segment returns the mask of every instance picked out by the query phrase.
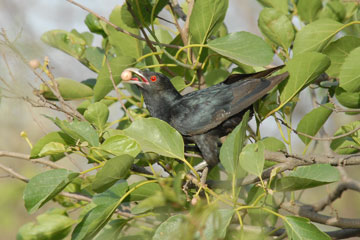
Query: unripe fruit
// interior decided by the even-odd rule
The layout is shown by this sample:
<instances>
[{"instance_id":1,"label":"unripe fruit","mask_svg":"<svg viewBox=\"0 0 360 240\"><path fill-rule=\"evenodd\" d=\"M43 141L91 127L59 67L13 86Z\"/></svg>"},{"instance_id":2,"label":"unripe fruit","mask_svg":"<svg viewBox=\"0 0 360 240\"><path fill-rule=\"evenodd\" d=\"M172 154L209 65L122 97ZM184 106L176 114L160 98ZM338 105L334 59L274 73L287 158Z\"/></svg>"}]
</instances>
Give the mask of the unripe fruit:
<instances>
[{"instance_id":1,"label":"unripe fruit","mask_svg":"<svg viewBox=\"0 0 360 240\"><path fill-rule=\"evenodd\" d=\"M123 71L121 75L121 77L124 81L128 81L131 80L132 76L132 73L130 71L126 70L127 71Z\"/></svg>"}]
</instances>

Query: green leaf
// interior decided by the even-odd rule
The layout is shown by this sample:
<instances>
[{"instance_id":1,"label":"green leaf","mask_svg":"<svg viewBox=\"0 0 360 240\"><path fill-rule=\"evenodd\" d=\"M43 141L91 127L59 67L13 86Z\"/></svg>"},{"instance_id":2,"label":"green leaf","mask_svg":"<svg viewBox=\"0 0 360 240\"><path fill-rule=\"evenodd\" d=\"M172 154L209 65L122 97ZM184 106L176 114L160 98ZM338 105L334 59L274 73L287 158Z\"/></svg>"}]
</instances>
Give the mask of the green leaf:
<instances>
[{"instance_id":1,"label":"green leaf","mask_svg":"<svg viewBox=\"0 0 360 240\"><path fill-rule=\"evenodd\" d=\"M107 223L110 219L118 204L119 203L115 202L109 205L107 204L99 205L89 211L82 220L75 228L72 234L72 240L80 240L91 239L95 237L99 232Z\"/></svg>"},{"instance_id":2,"label":"green leaf","mask_svg":"<svg viewBox=\"0 0 360 240\"><path fill-rule=\"evenodd\" d=\"M256 0L259 2L265 7L273 8L282 12L283 13L288 14L288 0Z\"/></svg>"},{"instance_id":3,"label":"green leaf","mask_svg":"<svg viewBox=\"0 0 360 240\"><path fill-rule=\"evenodd\" d=\"M285 81L283 88L281 91L280 100L281 103L280 106L283 106L299 93L301 90L307 86L321 74L325 71L330 64L330 61L327 56L320 53L312 52L307 52L296 56L288 62L287 67L287 71L291 74L287 81Z\"/></svg>"},{"instance_id":4,"label":"green leaf","mask_svg":"<svg viewBox=\"0 0 360 240\"><path fill-rule=\"evenodd\" d=\"M206 72L205 77L205 82L207 86L212 86L219 83L224 81L224 79L225 79L230 75L228 71L227 70L222 68L217 68L219 69L213 69Z\"/></svg>"},{"instance_id":5,"label":"green leaf","mask_svg":"<svg viewBox=\"0 0 360 240\"><path fill-rule=\"evenodd\" d=\"M93 197L92 202L97 205L108 205L112 204L116 202L127 192L128 188L129 188L127 183L126 180L121 180L116 184L114 185L109 188L104 192L97 194Z\"/></svg>"},{"instance_id":6,"label":"green leaf","mask_svg":"<svg viewBox=\"0 0 360 240\"><path fill-rule=\"evenodd\" d=\"M266 206L266 208L270 209L273 211L277 212L277 206L273 195L269 194L266 194L265 190L263 188L256 185L253 185L248 193L248 197L246 199L246 203L247 205L262 206ZM248 209L247 211L249 215L251 222L252 225L261 226L265 226L270 224L268 223L275 225L277 218L278 217L260 208L258 209L254 208L256 209Z\"/></svg>"},{"instance_id":7,"label":"green leaf","mask_svg":"<svg viewBox=\"0 0 360 240\"><path fill-rule=\"evenodd\" d=\"M47 44L64 52L70 55L79 60L80 60L85 50L86 42L85 40L80 37L79 37L72 33L62 30L53 30L46 32L41 36L41 40Z\"/></svg>"},{"instance_id":8,"label":"green leaf","mask_svg":"<svg viewBox=\"0 0 360 240\"><path fill-rule=\"evenodd\" d=\"M87 142L92 146L99 146L99 139L98 135L95 130L91 125L89 122L80 121L76 120L69 122L65 120L61 120L57 118L55 119L50 118L61 130L71 137L76 141L80 140L82 142Z\"/></svg>"},{"instance_id":9,"label":"green leaf","mask_svg":"<svg viewBox=\"0 0 360 240\"><path fill-rule=\"evenodd\" d=\"M138 204L133 207L132 206L131 213L133 214L137 214L135 215L141 214L158 207L165 207L166 205L166 199L163 193L161 192L156 192L156 193L151 196L150 196L143 200Z\"/></svg>"},{"instance_id":10,"label":"green leaf","mask_svg":"<svg viewBox=\"0 0 360 240\"><path fill-rule=\"evenodd\" d=\"M106 123L108 119L109 115L109 111L107 107L104 103L98 102L91 104L87 107L87 109L84 113L84 115L85 119L95 126L100 132L103 132L104 131L106 127Z\"/></svg>"},{"instance_id":11,"label":"green leaf","mask_svg":"<svg viewBox=\"0 0 360 240\"><path fill-rule=\"evenodd\" d=\"M325 123L331 114L334 107L332 103L328 103L323 106L318 107L314 109L308 113L302 118L297 127L296 131L299 132L304 133L311 136L315 136L320 129ZM299 134L298 133L298 137L303 141L305 145L308 145L311 141L312 139Z\"/></svg>"},{"instance_id":12,"label":"green leaf","mask_svg":"<svg viewBox=\"0 0 360 240\"><path fill-rule=\"evenodd\" d=\"M134 160L135 159L131 156L127 155L121 155L106 161L105 165L97 172L95 179L92 185L92 189L96 192L102 192L104 191L121 179L125 179L128 176L130 168Z\"/></svg>"},{"instance_id":13,"label":"green leaf","mask_svg":"<svg viewBox=\"0 0 360 240\"><path fill-rule=\"evenodd\" d=\"M256 142L258 143L250 144L246 145L242 150L239 157L239 162L242 168L248 172L257 176L260 176L262 173L265 161L264 153L265 147L263 143L261 142Z\"/></svg>"},{"instance_id":14,"label":"green leaf","mask_svg":"<svg viewBox=\"0 0 360 240\"><path fill-rule=\"evenodd\" d=\"M153 195L157 192L161 191L161 188L159 184L157 183L151 183L144 185L137 188L130 194L128 198L124 200L124 202L128 202L137 201L143 200ZM129 186L130 189L143 182L144 181L140 181Z\"/></svg>"},{"instance_id":15,"label":"green leaf","mask_svg":"<svg viewBox=\"0 0 360 240\"><path fill-rule=\"evenodd\" d=\"M359 92L360 90L360 69L357 63L358 60L359 62L360 56L360 47L358 47L353 50L350 53L345 59L344 63L341 67L339 75L339 82L340 82L339 86L348 92Z\"/></svg>"},{"instance_id":16,"label":"green leaf","mask_svg":"<svg viewBox=\"0 0 360 240\"><path fill-rule=\"evenodd\" d=\"M249 110L243 116L241 122L227 137L220 150L219 158L221 163L224 167L227 173L234 174L238 178L245 176L244 170L240 168L239 161L239 156L243 148L244 142L246 138L246 133L247 125L249 118Z\"/></svg>"},{"instance_id":17,"label":"green leaf","mask_svg":"<svg viewBox=\"0 0 360 240\"><path fill-rule=\"evenodd\" d=\"M57 82L59 91L64 100L72 100L81 99L93 96L94 93L92 89L86 85L71 79L65 78L56 78L55 81ZM42 94L46 99L51 100L57 100L57 99L50 89L44 84L42 83L40 86L40 94ZM47 83L52 86L52 82L50 81Z\"/></svg>"},{"instance_id":18,"label":"green leaf","mask_svg":"<svg viewBox=\"0 0 360 240\"><path fill-rule=\"evenodd\" d=\"M95 240L106 240L104 239L111 240L115 240L119 239L120 234L123 228L128 222L128 220L122 219L117 219L110 221L107 225L103 227L101 231L98 233L94 239Z\"/></svg>"},{"instance_id":19,"label":"green leaf","mask_svg":"<svg viewBox=\"0 0 360 240\"><path fill-rule=\"evenodd\" d=\"M127 3L131 5L132 10L135 15L136 18L140 20L143 26L147 26L152 22L150 21L155 20L155 19L162 9L167 5L168 1L166 0L140 0L142 1L136 0L128 0ZM130 27L135 28L137 27L137 25L134 21L132 14L127 10L126 4L124 4L121 10L121 16L123 21L126 25ZM151 18L151 14L153 10L153 18Z\"/></svg>"},{"instance_id":20,"label":"green leaf","mask_svg":"<svg viewBox=\"0 0 360 240\"><path fill-rule=\"evenodd\" d=\"M87 47L84 53L84 57L88 60L90 68L96 72L99 72L103 65L105 57L105 54L104 50L98 47Z\"/></svg>"},{"instance_id":21,"label":"green leaf","mask_svg":"<svg viewBox=\"0 0 360 240\"><path fill-rule=\"evenodd\" d=\"M98 75L96 84L94 88L94 101L98 101L105 97L110 91L114 89L114 87L112 81L110 77L109 68L107 64L103 64L105 65L100 69L100 71ZM132 57L124 56L118 56L118 57L110 59L109 62L110 67L112 75L112 77L116 85L120 84L121 78L121 73L127 68L132 66L135 62L135 61Z\"/></svg>"},{"instance_id":22,"label":"green leaf","mask_svg":"<svg viewBox=\"0 0 360 240\"><path fill-rule=\"evenodd\" d=\"M305 52L314 51L322 51L328 44L335 35L340 31L343 26L343 24L330 19L321 19L307 25L298 32L295 39L293 48L294 56L298 55Z\"/></svg>"},{"instance_id":23,"label":"green leaf","mask_svg":"<svg viewBox=\"0 0 360 240\"><path fill-rule=\"evenodd\" d=\"M118 57L122 56L123 57L139 58L142 54L142 43L137 39L124 33L118 31L113 27L107 24L106 29L108 35L110 44L114 47ZM122 6L116 6L111 13L109 18L110 22L127 31L140 36L140 32L138 28L132 28L127 26L124 22L122 18L122 8L126 7L126 3Z\"/></svg>"},{"instance_id":24,"label":"green leaf","mask_svg":"<svg viewBox=\"0 0 360 240\"><path fill-rule=\"evenodd\" d=\"M265 148L265 150L267 150L275 152L282 151L286 152L287 150L287 149L284 143L280 140L274 137L267 137L260 140L260 142L262 142Z\"/></svg>"},{"instance_id":25,"label":"green leaf","mask_svg":"<svg viewBox=\"0 0 360 240\"><path fill-rule=\"evenodd\" d=\"M346 11L345 7L342 2L341 2L338 0L330 0L332 1L328 1L323 9L319 12L318 17L319 18L328 18L333 19L337 21L342 22L344 19L346 15Z\"/></svg>"},{"instance_id":26,"label":"green leaf","mask_svg":"<svg viewBox=\"0 0 360 240\"><path fill-rule=\"evenodd\" d=\"M271 63L274 55L272 50L270 46L261 38L255 35L248 32L237 32L229 34L224 37L218 38L214 40L208 42L208 47L220 54L233 60L238 61L241 63L253 66L263 66L267 65Z\"/></svg>"},{"instance_id":27,"label":"green leaf","mask_svg":"<svg viewBox=\"0 0 360 240\"><path fill-rule=\"evenodd\" d=\"M296 240L309 240L313 239L322 240L330 240L331 238L325 233L321 231L306 218L299 217L293 216L286 216L284 222L285 228L288 235L289 239Z\"/></svg>"},{"instance_id":28,"label":"green leaf","mask_svg":"<svg viewBox=\"0 0 360 240\"><path fill-rule=\"evenodd\" d=\"M46 145L49 143L59 143L64 145L65 146L73 146L75 143L75 141L70 137L64 133L60 131L58 132L52 132L43 137L39 140L36 143L31 150L30 157L30 159L41 158L40 153L44 147Z\"/></svg>"},{"instance_id":29,"label":"green leaf","mask_svg":"<svg viewBox=\"0 0 360 240\"><path fill-rule=\"evenodd\" d=\"M277 191L293 191L303 189L311 188L331 183L335 182L340 180L340 174L336 168L328 164L312 164L314 165L297 167L294 171L290 172L288 176L283 177L276 180L275 187Z\"/></svg>"},{"instance_id":30,"label":"green leaf","mask_svg":"<svg viewBox=\"0 0 360 240\"><path fill-rule=\"evenodd\" d=\"M190 18L190 24L189 29L191 36L191 41L194 43L205 43L208 37L218 29L221 25L225 17L228 6L228 0L196 0Z\"/></svg>"},{"instance_id":31,"label":"green leaf","mask_svg":"<svg viewBox=\"0 0 360 240\"><path fill-rule=\"evenodd\" d=\"M287 50L290 47L295 36L295 32L292 24L288 17L280 11L272 8L264 8L261 12L258 21L258 25L260 29L264 36L265 36L275 44Z\"/></svg>"},{"instance_id":32,"label":"green leaf","mask_svg":"<svg viewBox=\"0 0 360 240\"><path fill-rule=\"evenodd\" d=\"M136 140L139 144L144 152L154 152L161 155L180 159L184 159L184 145L182 137L180 133L179 133L167 123L159 119L155 118L147 118L145 119L140 119L133 122L130 127L124 130L124 133L128 136Z\"/></svg>"},{"instance_id":33,"label":"green leaf","mask_svg":"<svg viewBox=\"0 0 360 240\"><path fill-rule=\"evenodd\" d=\"M176 76L170 80L173 85L176 89L178 91L180 91L184 89L185 87L186 89L186 84L183 78L179 76Z\"/></svg>"},{"instance_id":34,"label":"green leaf","mask_svg":"<svg viewBox=\"0 0 360 240\"><path fill-rule=\"evenodd\" d=\"M39 154L40 157L44 157L45 156L58 154L66 152L66 150L64 144L56 142L49 142L51 143L47 143L41 150Z\"/></svg>"},{"instance_id":35,"label":"green leaf","mask_svg":"<svg viewBox=\"0 0 360 240\"><path fill-rule=\"evenodd\" d=\"M338 77L340 72L341 66L343 65L344 61L352 50L360 46L360 39L357 37L349 36L345 36L329 44L329 46L324 49L323 53L327 55L330 58L331 62L331 64L327 71L325 72L332 77Z\"/></svg>"},{"instance_id":36,"label":"green leaf","mask_svg":"<svg viewBox=\"0 0 360 240\"><path fill-rule=\"evenodd\" d=\"M106 35L104 31L104 27L101 23L101 20L97 18L97 17L90 13L86 16L85 23L90 31L94 33L103 35L104 36Z\"/></svg>"},{"instance_id":37,"label":"green leaf","mask_svg":"<svg viewBox=\"0 0 360 240\"><path fill-rule=\"evenodd\" d=\"M207 219L205 224L205 228L203 233L204 239L224 239L226 235L227 231L227 229L229 225L234 213L234 209L217 209L219 210L212 211L210 215Z\"/></svg>"},{"instance_id":38,"label":"green leaf","mask_svg":"<svg viewBox=\"0 0 360 240\"><path fill-rule=\"evenodd\" d=\"M140 153L141 149L138 143L133 139L127 136L123 135L116 135L108 138L104 141L100 147L100 149L106 151L106 152L116 156L119 155L127 154L133 157L135 157Z\"/></svg>"},{"instance_id":39,"label":"green leaf","mask_svg":"<svg viewBox=\"0 0 360 240\"><path fill-rule=\"evenodd\" d=\"M313 22L316 18L318 12L321 10L322 6L322 1L320 0L299 0L297 4L297 8L299 16L300 16L301 20L307 23Z\"/></svg>"},{"instance_id":40,"label":"green leaf","mask_svg":"<svg viewBox=\"0 0 360 240\"><path fill-rule=\"evenodd\" d=\"M28 183L25 188L23 196L26 208L29 213L33 213L47 202L57 195L60 192L75 178L80 174L64 169L54 169L39 174L30 179Z\"/></svg>"},{"instance_id":41,"label":"green leaf","mask_svg":"<svg viewBox=\"0 0 360 240\"><path fill-rule=\"evenodd\" d=\"M331 142L330 146L332 150L339 154L351 154L359 152L360 150L356 148L354 148L351 146L360 147L360 130L357 131L340 138L336 139ZM354 130L360 127L360 121L355 121L353 122L342 126L335 132L334 136L337 136L345 134Z\"/></svg>"},{"instance_id":42,"label":"green leaf","mask_svg":"<svg viewBox=\"0 0 360 240\"><path fill-rule=\"evenodd\" d=\"M154 235L153 236L152 240L167 240L182 239L179 237L184 236L183 230L184 228L183 226L186 220L186 216L180 214L178 215L172 216L162 223L160 225L156 230Z\"/></svg>"},{"instance_id":43,"label":"green leaf","mask_svg":"<svg viewBox=\"0 0 360 240\"><path fill-rule=\"evenodd\" d=\"M75 222L74 220L62 214L49 213L45 213L36 217L37 222L30 222L22 226L18 231L16 239L23 240L59 240L63 239L71 232L72 226Z\"/></svg>"},{"instance_id":44,"label":"green leaf","mask_svg":"<svg viewBox=\"0 0 360 240\"><path fill-rule=\"evenodd\" d=\"M348 108L360 108L360 92L353 92L355 93L345 91L345 90L339 87L337 87L335 91L336 97L340 104Z\"/></svg>"}]
</instances>

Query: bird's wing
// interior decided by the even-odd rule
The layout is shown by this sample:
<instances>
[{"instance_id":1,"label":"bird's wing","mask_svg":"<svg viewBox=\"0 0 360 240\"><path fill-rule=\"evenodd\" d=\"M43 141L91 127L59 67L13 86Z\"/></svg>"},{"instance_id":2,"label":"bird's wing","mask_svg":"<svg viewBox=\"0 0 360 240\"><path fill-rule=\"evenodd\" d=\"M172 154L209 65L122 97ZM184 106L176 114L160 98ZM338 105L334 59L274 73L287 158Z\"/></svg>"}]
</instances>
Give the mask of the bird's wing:
<instances>
[{"instance_id":1,"label":"bird's wing","mask_svg":"<svg viewBox=\"0 0 360 240\"><path fill-rule=\"evenodd\" d=\"M223 81L224 84L231 84L236 82L239 81L250 79L267 77L268 76L284 67L286 65L282 65L275 67L271 68L258 72L246 74L233 74L227 77L228 78Z\"/></svg>"},{"instance_id":2,"label":"bird's wing","mask_svg":"<svg viewBox=\"0 0 360 240\"><path fill-rule=\"evenodd\" d=\"M252 79L236 82L232 84L220 84L184 95L181 99L174 103L171 108L170 119L170 124L175 127L178 131L184 135L195 135L204 133L217 126L230 117L240 112L248 107L264 96L269 91L288 76L288 73L284 73L279 75L265 79L264 78Z\"/></svg>"}]
</instances>

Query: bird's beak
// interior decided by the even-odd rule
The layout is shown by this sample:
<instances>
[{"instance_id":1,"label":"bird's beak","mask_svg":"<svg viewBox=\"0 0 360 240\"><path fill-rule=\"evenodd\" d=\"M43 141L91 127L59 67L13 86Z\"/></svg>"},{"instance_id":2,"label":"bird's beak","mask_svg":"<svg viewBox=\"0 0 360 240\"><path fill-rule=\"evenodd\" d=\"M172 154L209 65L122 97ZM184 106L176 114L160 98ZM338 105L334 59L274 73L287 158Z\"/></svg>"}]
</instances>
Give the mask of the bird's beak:
<instances>
[{"instance_id":1,"label":"bird's beak","mask_svg":"<svg viewBox=\"0 0 360 240\"><path fill-rule=\"evenodd\" d=\"M137 68L128 68L124 70L123 73L127 71L132 73L138 76L132 76L129 81L124 79L124 80L126 83L135 84L139 86L140 87L144 87L141 85L145 84L149 84L149 82L147 78L146 78L141 70ZM139 79L140 77L140 81Z\"/></svg>"}]
</instances>

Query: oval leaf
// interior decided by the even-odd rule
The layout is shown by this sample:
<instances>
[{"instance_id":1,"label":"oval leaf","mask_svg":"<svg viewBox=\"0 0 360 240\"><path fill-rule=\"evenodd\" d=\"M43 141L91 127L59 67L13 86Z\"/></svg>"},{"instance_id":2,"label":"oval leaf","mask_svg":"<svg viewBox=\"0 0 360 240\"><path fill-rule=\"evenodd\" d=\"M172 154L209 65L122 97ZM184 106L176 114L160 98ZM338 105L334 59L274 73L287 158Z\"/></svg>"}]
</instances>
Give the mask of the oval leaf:
<instances>
[{"instance_id":1,"label":"oval leaf","mask_svg":"<svg viewBox=\"0 0 360 240\"><path fill-rule=\"evenodd\" d=\"M329 44L329 46L324 49L323 53L327 55L330 58L331 62L331 64L327 71L325 72L332 77L338 77L340 72L341 67L344 62L344 61L352 50L360 46L360 38L351 36L345 36Z\"/></svg>"},{"instance_id":2,"label":"oval leaf","mask_svg":"<svg viewBox=\"0 0 360 240\"><path fill-rule=\"evenodd\" d=\"M141 149L137 142L133 139L127 136L123 135L117 135L107 138L104 142L100 147L100 149L106 151L106 152L116 156L119 155L127 154L133 157L135 157L140 153Z\"/></svg>"},{"instance_id":3,"label":"oval leaf","mask_svg":"<svg viewBox=\"0 0 360 240\"><path fill-rule=\"evenodd\" d=\"M284 223L286 231L288 235L289 239L309 239L326 240L330 240L331 238L325 233L319 230L315 225L311 223L309 219L300 217L292 216L286 216L285 219Z\"/></svg>"},{"instance_id":4,"label":"oval leaf","mask_svg":"<svg viewBox=\"0 0 360 240\"><path fill-rule=\"evenodd\" d=\"M239 162L242 168L249 172L249 173L253 174L257 176L260 176L263 170L264 165L265 161L264 153L265 147L263 143L262 142L258 142L254 144L249 144L245 146L240 154L239 158Z\"/></svg>"},{"instance_id":5,"label":"oval leaf","mask_svg":"<svg viewBox=\"0 0 360 240\"><path fill-rule=\"evenodd\" d=\"M221 24L225 17L228 6L228 0L196 0L190 18L190 23L189 30L191 35L191 39L193 43L205 43L207 38L215 31L219 28Z\"/></svg>"},{"instance_id":6,"label":"oval leaf","mask_svg":"<svg viewBox=\"0 0 360 240\"><path fill-rule=\"evenodd\" d=\"M261 12L258 21L258 25L260 29L264 36L265 36L275 44L282 47L282 48L287 49L290 47L293 40L295 36L295 32L293 26L291 22L287 16L281 12L275 9L271 8L264 8Z\"/></svg>"},{"instance_id":7,"label":"oval leaf","mask_svg":"<svg viewBox=\"0 0 360 240\"><path fill-rule=\"evenodd\" d=\"M304 166L298 167L287 176L281 178L276 181L275 186L276 190L281 191L293 191L297 190L310 188L319 186L331 183L340 180L340 174L336 168L328 164L315 164L308 166Z\"/></svg>"},{"instance_id":8,"label":"oval leaf","mask_svg":"<svg viewBox=\"0 0 360 240\"><path fill-rule=\"evenodd\" d=\"M221 163L225 169L228 174L234 174L238 178L244 177L246 173L241 168L239 164L239 156L243 148L244 143L246 135L246 131L249 118L249 110L244 115L241 122L227 137L220 150L219 158Z\"/></svg>"},{"instance_id":9,"label":"oval leaf","mask_svg":"<svg viewBox=\"0 0 360 240\"><path fill-rule=\"evenodd\" d=\"M351 134L348 134L347 136L336 139L331 142L330 146L332 150L339 154L349 154L356 153L360 151L360 149L355 147L360 147L360 130L359 130ZM356 121L342 126L335 132L334 136L337 136L345 134L356 129L360 127L360 121Z\"/></svg>"},{"instance_id":10,"label":"oval leaf","mask_svg":"<svg viewBox=\"0 0 360 240\"><path fill-rule=\"evenodd\" d=\"M342 66L341 67L339 77L339 82L340 82L339 86L348 92L359 92L360 90L360 69L358 63L358 62L360 58L360 47L358 47L350 52L349 56L346 58Z\"/></svg>"},{"instance_id":11,"label":"oval leaf","mask_svg":"<svg viewBox=\"0 0 360 240\"><path fill-rule=\"evenodd\" d=\"M358 92L348 92L343 89L339 87L337 87L335 91L336 97L336 98L339 102L342 105L348 108L360 108L360 91Z\"/></svg>"},{"instance_id":12,"label":"oval leaf","mask_svg":"<svg viewBox=\"0 0 360 240\"><path fill-rule=\"evenodd\" d=\"M85 49L86 43L86 41L80 37L79 37L72 33L62 30L53 30L46 32L41 36L41 40L45 42L45 43L66 53L74 57L79 60L80 60L83 53Z\"/></svg>"},{"instance_id":13,"label":"oval leaf","mask_svg":"<svg viewBox=\"0 0 360 240\"><path fill-rule=\"evenodd\" d=\"M84 112L84 116L86 120L90 122L91 124L95 125L100 132L103 132L106 126L105 125L108 119L109 115L109 111L107 107L104 103L98 102L97 102L88 106L86 111Z\"/></svg>"},{"instance_id":14,"label":"oval leaf","mask_svg":"<svg viewBox=\"0 0 360 240\"><path fill-rule=\"evenodd\" d=\"M123 179L127 177L129 173L129 171L134 160L135 159L131 156L127 155L123 155L116 157L106 161L105 165L97 172L95 179L92 185L92 189L96 192L102 192L104 191L117 182L118 180Z\"/></svg>"},{"instance_id":15,"label":"oval leaf","mask_svg":"<svg viewBox=\"0 0 360 240\"><path fill-rule=\"evenodd\" d=\"M298 13L302 21L306 22L307 23L314 21L316 17L318 12L321 10L322 6L322 1L320 0L300 0L299 2L298 0L297 7Z\"/></svg>"},{"instance_id":16,"label":"oval leaf","mask_svg":"<svg viewBox=\"0 0 360 240\"><path fill-rule=\"evenodd\" d=\"M29 183L26 185L23 196L26 208L29 213L33 213L47 202L57 195L60 192L75 178L80 174L64 169L53 169L55 170L50 170L39 174L30 179Z\"/></svg>"},{"instance_id":17,"label":"oval leaf","mask_svg":"<svg viewBox=\"0 0 360 240\"><path fill-rule=\"evenodd\" d=\"M280 100L280 108L288 102L300 92L304 88L308 85L327 69L330 64L330 60L326 55L314 52L309 52L298 55L289 61L287 65L287 69L290 74L290 76L283 87L281 91Z\"/></svg>"},{"instance_id":18,"label":"oval leaf","mask_svg":"<svg viewBox=\"0 0 360 240\"><path fill-rule=\"evenodd\" d=\"M183 229L184 229L183 224L184 224L186 220L186 216L182 215L176 215L167 219L167 220L160 224L160 225L156 230L154 235L153 236L152 240L167 240L182 239L179 237L184 236Z\"/></svg>"},{"instance_id":19,"label":"oval leaf","mask_svg":"<svg viewBox=\"0 0 360 240\"><path fill-rule=\"evenodd\" d=\"M93 96L94 92L93 91L90 87L86 85L71 79L65 78L56 78L55 81L57 82L59 91L64 100L70 100L81 99ZM46 99L53 100L57 100L57 99L50 89L44 84L40 84L40 94L42 94ZM51 85L53 85L51 81L47 82Z\"/></svg>"},{"instance_id":20,"label":"oval leaf","mask_svg":"<svg viewBox=\"0 0 360 240\"><path fill-rule=\"evenodd\" d=\"M293 51L295 56L301 53L312 51L321 51L342 28L343 24L330 19L321 19L307 25L298 32L295 39L294 44Z\"/></svg>"},{"instance_id":21,"label":"oval leaf","mask_svg":"<svg viewBox=\"0 0 360 240\"><path fill-rule=\"evenodd\" d=\"M320 129L325 123L331 114L332 112L332 108L334 108L333 104L329 103L328 103L323 106L314 109L303 117L299 123L296 130L299 132L304 133L311 136L315 136ZM312 139L299 134L298 133L299 138L307 145L311 142Z\"/></svg>"},{"instance_id":22,"label":"oval leaf","mask_svg":"<svg viewBox=\"0 0 360 240\"><path fill-rule=\"evenodd\" d=\"M184 159L184 145L182 137L177 131L168 124L160 119L152 118L147 118L145 119L140 119L133 122L130 127L124 130L124 133L128 136L136 140L140 144L141 148L144 152L154 152L164 156L181 159Z\"/></svg>"},{"instance_id":23,"label":"oval leaf","mask_svg":"<svg viewBox=\"0 0 360 240\"><path fill-rule=\"evenodd\" d=\"M49 143L60 143L64 145L65 146L71 146L75 145L75 141L70 137L64 133L62 132L52 132L50 133L38 140L31 150L30 158L33 159L42 157L40 155L40 153L44 147L46 145Z\"/></svg>"},{"instance_id":24,"label":"oval leaf","mask_svg":"<svg viewBox=\"0 0 360 240\"><path fill-rule=\"evenodd\" d=\"M60 129L71 137L76 141L80 140L82 142L87 142L92 146L98 146L99 144L99 137L97 133L90 123L85 121L81 121L75 120L71 122L69 122L65 120L61 120L57 118L55 119L50 118Z\"/></svg>"},{"instance_id":25,"label":"oval leaf","mask_svg":"<svg viewBox=\"0 0 360 240\"><path fill-rule=\"evenodd\" d=\"M35 240L33 239L41 240L45 240L50 239L55 240L59 240L63 239L71 232L72 226L75 222L74 220L62 214L46 213L41 215L37 216L37 222L30 222L24 225L20 228L16 239L27 240Z\"/></svg>"},{"instance_id":26,"label":"oval leaf","mask_svg":"<svg viewBox=\"0 0 360 240\"><path fill-rule=\"evenodd\" d=\"M239 62L253 66L263 66L267 65L271 63L274 55L272 50L270 46L261 38L255 35L248 32L236 32L227 35L224 37L218 38L214 40L208 42L208 46L213 50L219 54Z\"/></svg>"}]
</instances>

